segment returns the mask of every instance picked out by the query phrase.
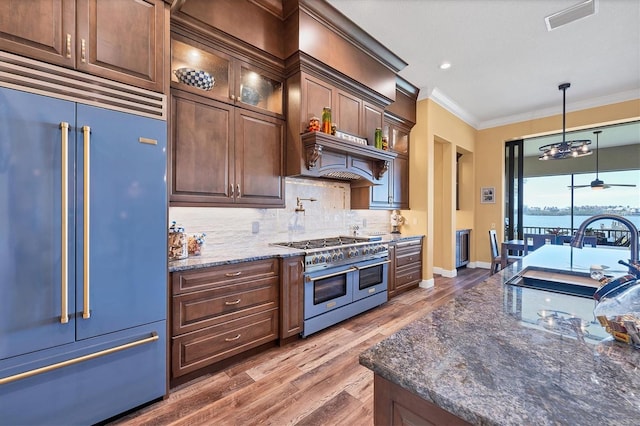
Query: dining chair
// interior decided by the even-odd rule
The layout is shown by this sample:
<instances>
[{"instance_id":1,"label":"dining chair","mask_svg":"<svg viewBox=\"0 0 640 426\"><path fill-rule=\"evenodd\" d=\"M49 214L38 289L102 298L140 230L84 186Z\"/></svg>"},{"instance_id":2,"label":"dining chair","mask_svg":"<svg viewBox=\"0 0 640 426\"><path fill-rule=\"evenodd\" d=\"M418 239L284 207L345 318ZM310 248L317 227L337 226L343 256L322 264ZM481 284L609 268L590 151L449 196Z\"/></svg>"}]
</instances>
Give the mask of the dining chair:
<instances>
[{"instance_id":1,"label":"dining chair","mask_svg":"<svg viewBox=\"0 0 640 426\"><path fill-rule=\"evenodd\" d=\"M549 244L556 244L556 234L524 234L525 241L531 240L532 244L530 248L531 250L535 250L541 247L549 242Z\"/></svg>"},{"instance_id":2,"label":"dining chair","mask_svg":"<svg viewBox=\"0 0 640 426\"><path fill-rule=\"evenodd\" d=\"M598 237L596 236L585 236L583 240L583 246L596 247ZM562 235L557 237L557 239L556 244L561 245L570 245L572 238L573 240L573 236L567 235Z\"/></svg>"},{"instance_id":3,"label":"dining chair","mask_svg":"<svg viewBox=\"0 0 640 426\"><path fill-rule=\"evenodd\" d=\"M595 248L597 244L597 236L585 236L583 240L583 247L586 246L594 247Z\"/></svg>"},{"instance_id":4,"label":"dining chair","mask_svg":"<svg viewBox=\"0 0 640 426\"><path fill-rule=\"evenodd\" d=\"M491 229L489 232L489 236L491 252L492 259L491 266L491 270L490 275L493 275L501 269L502 259L495 229ZM521 256L511 256L511 255L507 257L507 263L509 264L513 263L522 258Z\"/></svg>"},{"instance_id":5,"label":"dining chair","mask_svg":"<svg viewBox=\"0 0 640 426\"><path fill-rule=\"evenodd\" d=\"M572 235L558 235L556 238L556 244L559 245L568 245L570 244L573 237Z\"/></svg>"}]
</instances>

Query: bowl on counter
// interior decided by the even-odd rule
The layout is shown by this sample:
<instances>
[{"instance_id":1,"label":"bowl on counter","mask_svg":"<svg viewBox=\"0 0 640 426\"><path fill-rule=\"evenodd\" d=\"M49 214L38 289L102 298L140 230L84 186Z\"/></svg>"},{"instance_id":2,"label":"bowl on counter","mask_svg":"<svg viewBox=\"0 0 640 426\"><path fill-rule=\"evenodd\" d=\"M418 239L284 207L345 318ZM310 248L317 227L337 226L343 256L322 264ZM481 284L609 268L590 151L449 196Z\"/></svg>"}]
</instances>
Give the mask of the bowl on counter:
<instances>
[{"instance_id":1,"label":"bowl on counter","mask_svg":"<svg viewBox=\"0 0 640 426\"><path fill-rule=\"evenodd\" d=\"M210 90L214 87L215 82L214 78L206 71L189 68L183 67L185 68L179 68L173 71L176 76L180 82L204 90Z\"/></svg>"}]
</instances>

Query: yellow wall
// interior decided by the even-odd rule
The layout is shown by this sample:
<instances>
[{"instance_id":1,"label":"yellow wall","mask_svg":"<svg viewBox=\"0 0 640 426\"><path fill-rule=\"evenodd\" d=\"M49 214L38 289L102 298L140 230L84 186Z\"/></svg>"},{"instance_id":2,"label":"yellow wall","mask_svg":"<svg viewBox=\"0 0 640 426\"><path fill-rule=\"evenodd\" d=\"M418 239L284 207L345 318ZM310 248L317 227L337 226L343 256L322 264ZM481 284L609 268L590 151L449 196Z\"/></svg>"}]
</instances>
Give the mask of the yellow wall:
<instances>
[{"instance_id":1,"label":"yellow wall","mask_svg":"<svg viewBox=\"0 0 640 426\"><path fill-rule=\"evenodd\" d=\"M411 133L410 180L410 210L401 212L407 220L403 231L426 235L423 259L423 279L432 280L434 268L439 268L444 272L455 270L455 229L471 228L471 261L489 266L490 256L487 231L494 225L502 239L504 215L504 141L555 133L562 131L562 114L478 131L428 98L417 103L417 122ZM567 131L640 119L640 99L631 101L573 112L567 114ZM462 163L460 210L456 212L455 195L456 152L463 152ZM492 204L480 204L480 191L482 187L496 187L496 202Z\"/></svg>"},{"instance_id":2,"label":"yellow wall","mask_svg":"<svg viewBox=\"0 0 640 426\"><path fill-rule=\"evenodd\" d=\"M455 270L455 230L460 227L457 221L455 197L456 152L460 151L469 154L465 161L473 163L473 153L475 144L476 130L428 98L417 103L417 123L411 131L410 180L410 210L403 212L408 224L406 228L408 233L421 233L426 235L423 262L423 280L432 279L434 266L447 271ZM464 223L462 227L470 228L469 209L460 215ZM465 192L473 191L473 177L468 176L465 180L467 187Z\"/></svg>"}]
</instances>

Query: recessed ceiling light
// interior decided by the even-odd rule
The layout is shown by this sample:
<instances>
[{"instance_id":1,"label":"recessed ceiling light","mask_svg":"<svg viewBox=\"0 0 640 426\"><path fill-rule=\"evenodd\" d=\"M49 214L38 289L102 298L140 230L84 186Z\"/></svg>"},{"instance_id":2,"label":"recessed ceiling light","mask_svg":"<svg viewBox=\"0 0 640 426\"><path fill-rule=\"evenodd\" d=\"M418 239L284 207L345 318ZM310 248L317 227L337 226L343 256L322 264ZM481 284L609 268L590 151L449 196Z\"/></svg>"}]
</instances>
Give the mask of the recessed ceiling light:
<instances>
[{"instance_id":1,"label":"recessed ceiling light","mask_svg":"<svg viewBox=\"0 0 640 426\"><path fill-rule=\"evenodd\" d=\"M448 62L444 62L440 65L440 69L441 69L445 70L450 68L451 66L452 65Z\"/></svg>"}]
</instances>

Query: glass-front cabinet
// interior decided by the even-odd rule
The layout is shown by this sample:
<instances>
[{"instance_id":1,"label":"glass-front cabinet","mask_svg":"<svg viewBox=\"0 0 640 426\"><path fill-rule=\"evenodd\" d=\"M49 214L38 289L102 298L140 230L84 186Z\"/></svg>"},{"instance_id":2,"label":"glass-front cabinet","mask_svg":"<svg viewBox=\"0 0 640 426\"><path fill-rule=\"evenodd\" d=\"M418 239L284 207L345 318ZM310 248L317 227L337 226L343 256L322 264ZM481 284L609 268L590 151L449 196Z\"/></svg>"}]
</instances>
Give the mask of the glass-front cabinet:
<instances>
[{"instance_id":1,"label":"glass-front cabinet","mask_svg":"<svg viewBox=\"0 0 640 426\"><path fill-rule=\"evenodd\" d=\"M398 126L393 124L385 123L385 126L383 130L383 135L388 138L389 149L400 154L408 155L409 147L409 134L410 130L402 128Z\"/></svg>"},{"instance_id":2,"label":"glass-front cabinet","mask_svg":"<svg viewBox=\"0 0 640 426\"><path fill-rule=\"evenodd\" d=\"M187 91L216 99L260 112L267 112L277 116L283 116L283 79L279 77L225 53L216 50L187 38L173 34L171 44L171 86Z\"/></svg>"}]
</instances>

